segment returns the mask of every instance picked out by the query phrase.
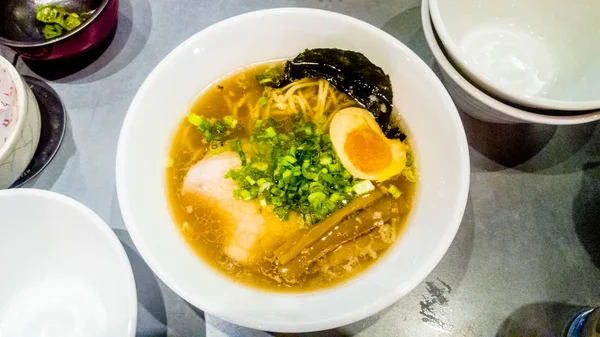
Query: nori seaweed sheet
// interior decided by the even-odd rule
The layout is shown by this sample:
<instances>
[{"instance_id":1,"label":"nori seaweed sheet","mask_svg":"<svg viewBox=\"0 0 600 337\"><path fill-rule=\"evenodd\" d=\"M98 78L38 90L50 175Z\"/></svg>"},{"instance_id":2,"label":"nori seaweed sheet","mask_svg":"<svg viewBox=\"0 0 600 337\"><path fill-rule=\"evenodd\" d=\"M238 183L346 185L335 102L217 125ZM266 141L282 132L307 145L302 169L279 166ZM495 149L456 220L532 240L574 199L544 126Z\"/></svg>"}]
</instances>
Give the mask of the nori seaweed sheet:
<instances>
[{"instance_id":1,"label":"nori seaweed sheet","mask_svg":"<svg viewBox=\"0 0 600 337\"><path fill-rule=\"evenodd\" d=\"M357 52L332 48L318 48L316 49L307 49L291 60L286 62L285 69L283 76L279 81L275 81L273 85L277 87L281 87L295 80L306 78L325 78L340 91L345 93L356 100L371 112L387 138L404 140L406 137L392 119L393 95L391 83L388 75L379 67L374 64L362 54Z\"/></svg>"}]
</instances>

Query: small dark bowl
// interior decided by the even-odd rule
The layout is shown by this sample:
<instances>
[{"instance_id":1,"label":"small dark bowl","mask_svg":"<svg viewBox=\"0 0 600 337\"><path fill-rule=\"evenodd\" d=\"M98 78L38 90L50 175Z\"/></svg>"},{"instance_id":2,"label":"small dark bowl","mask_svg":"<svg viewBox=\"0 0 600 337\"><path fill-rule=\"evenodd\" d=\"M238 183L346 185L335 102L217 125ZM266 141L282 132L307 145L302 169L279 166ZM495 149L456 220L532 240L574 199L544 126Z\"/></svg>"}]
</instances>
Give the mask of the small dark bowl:
<instances>
[{"instance_id":1,"label":"small dark bowl","mask_svg":"<svg viewBox=\"0 0 600 337\"><path fill-rule=\"evenodd\" d=\"M9 46L25 58L40 60L62 59L76 56L100 44L112 31L116 27L118 15L118 0L5 0L0 2L0 44ZM51 4L66 8L71 12L78 13L94 10L93 15L77 28L57 38L49 40L44 38L41 30L44 24L36 20L36 8L41 5L48 5Z\"/></svg>"}]
</instances>

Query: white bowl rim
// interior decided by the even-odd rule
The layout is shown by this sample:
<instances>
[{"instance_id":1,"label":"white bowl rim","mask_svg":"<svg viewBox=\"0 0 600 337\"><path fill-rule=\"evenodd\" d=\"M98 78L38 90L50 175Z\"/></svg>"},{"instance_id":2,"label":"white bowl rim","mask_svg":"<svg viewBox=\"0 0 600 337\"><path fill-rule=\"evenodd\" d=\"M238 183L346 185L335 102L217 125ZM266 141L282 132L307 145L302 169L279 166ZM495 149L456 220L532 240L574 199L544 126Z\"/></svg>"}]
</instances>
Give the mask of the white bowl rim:
<instances>
[{"instance_id":1,"label":"white bowl rim","mask_svg":"<svg viewBox=\"0 0 600 337\"><path fill-rule=\"evenodd\" d=\"M477 71L472 70L472 67L465 62L461 56L460 49L446 28L439 6L439 0L429 0L431 18L436 31L444 45L445 48L452 58L458 62L464 67L466 72L476 81L478 81L495 91L506 100L510 101L528 108L553 110L560 111L587 111L600 109L600 99L583 101L569 101L559 100L530 95L522 95L516 92L497 86L490 80L483 76L479 76Z\"/></svg>"},{"instance_id":2,"label":"white bowl rim","mask_svg":"<svg viewBox=\"0 0 600 337\"><path fill-rule=\"evenodd\" d=\"M2 163L11 152L12 149L19 139L20 134L26 123L28 107L27 104L27 89L24 81L15 68L8 60L1 56L0 57L0 68L6 69L15 86L17 97L17 120L16 125L7 139L5 144L0 147L0 163Z\"/></svg>"},{"instance_id":3,"label":"white bowl rim","mask_svg":"<svg viewBox=\"0 0 600 337\"><path fill-rule=\"evenodd\" d=\"M327 16L353 23L367 30L374 31L389 43L402 47L423 70L423 75L429 78L440 94L441 98L452 111L450 118L452 125L456 130L456 140L461 156L457 159L461 167L460 179L463 183L455 199L457 202L446 230L440 241L442 242L430 256L428 263L423 265L403 287L399 287L387 297L374 300L369 307L356 308L346 314L333 318L328 318L316 323L276 323L266 320L260 322L244 317L222 313L217 315L222 319L235 324L255 329L277 332L308 332L332 329L359 321L375 314L392 305L422 282L433 270L444 256L454 239L462 220L467 203L470 183L470 171L469 150L466 135L461 119L449 94L441 82L425 62L410 49L391 35L376 27L361 20L342 14L320 9L293 7L281 7L248 12L225 19L203 29L190 37L180 44L165 57L148 76L138 91L131 104L123 123L118 144L116 163L116 181L117 193L122 214L133 242L144 260L158 277L163 282L178 295L196 307L208 313L213 312L211 304L191 298L162 267L159 262L153 259L149 248L138 230L127 199L122 197L126 195L125 183L121 182L125 179L124 152L125 144L129 142L130 135L128 131L134 124L134 113L142 98L142 94L154 79L159 69L167 68L174 57L182 51L194 40L222 27L255 17L282 12L291 12ZM300 295L295 293L271 293L275 295L292 297ZM324 292L331 290L325 288Z\"/></svg>"},{"instance_id":4,"label":"white bowl rim","mask_svg":"<svg viewBox=\"0 0 600 337\"><path fill-rule=\"evenodd\" d=\"M20 196L47 199L56 201L80 212L99 230L108 241L111 247L115 252L126 271L124 276L127 283L127 292L129 293L128 304L131 307L128 319L129 333L129 337L134 337L136 333L138 308L137 301L137 290L134 275L130 261L122 244L116 235L109 226L102 218L89 208L80 202L69 197L55 192L31 188L12 189L0 190L0 197Z\"/></svg>"},{"instance_id":5,"label":"white bowl rim","mask_svg":"<svg viewBox=\"0 0 600 337\"><path fill-rule=\"evenodd\" d=\"M434 31L430 9L430 2L435 0L423 0L421 14L423 28L425 37L438 65L464 90L484 104L511 117L528 122L552 125L572 125L592 122L600 119L600 110L580 115L566 116L556 116L540 114L517 108L502 102L490 96L478 88L470 82L461 74L457 71L448 59L435 37L435 33L440 33L436 30Z\"/></svg>"}]
</instances>

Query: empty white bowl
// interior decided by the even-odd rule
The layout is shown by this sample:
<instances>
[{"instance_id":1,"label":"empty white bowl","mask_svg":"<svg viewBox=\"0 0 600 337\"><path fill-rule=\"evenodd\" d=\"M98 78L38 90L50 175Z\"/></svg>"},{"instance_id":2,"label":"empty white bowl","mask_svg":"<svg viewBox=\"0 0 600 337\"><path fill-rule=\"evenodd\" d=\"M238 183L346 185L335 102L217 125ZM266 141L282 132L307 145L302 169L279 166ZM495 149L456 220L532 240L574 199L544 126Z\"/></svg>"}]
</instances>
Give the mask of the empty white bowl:
<instances>
[{"instance_id":1,"label":"empty white bowl","mask_svg":"<svg viewBox=\"0 0 600 337\"><path fill-rule=\"evenodd\" d=\"M13 66L7 60L0 56L0 190L12 185L26 169L34 155L39 141L41 129L41 122L39 108L34 95Z\"/></svg>"},{"instance_id":2,"label":"empty white bowl","mask_svg":"<svg viewBox=\"0 0 600 337\"><path fill-rule=\"evenodd\" d=\"M465 133L455 107L440 81L424 62L407 47L380 29L348 16L314 9L282 8L249 13L226 20L203 30L184 42L172 52L153 70L137 93L125 118L118 145L116 173L119 201L126 225L136 246L144 259L160 279L184 299L197 307L231 322L261 330L291 332L323 330L351 323L371 315L394 303L420 283L437 265L452 241L460 224L468 195L470 170ZM268 292L237 283L213 269L188 246L173 220L167 204L165 172L168 154L174 132L201 91L227 74L258 62L293 57L307 48L335 47L362 52L389 75L394 89L394 103L407 126L419 163L420 176L415 203L405 232L379 262L366 272L337 287L320 291L296 294ZM277 42L264 44L265 39Z\"/></svg>"},{"instance_id":3,"label":"empty white bowl","mask_svg":"<svg viewBox=\"0 0 600 337\"><path fill-rule=\"evenodd\" d=\"M125 252L118 239L105 222L93 212L81 204L67 197L47 191L28 189L0 190L0 264L2 271L0 294L0 336L89 337L129 337L135 335L137 315L137 295L132 270Z\"/></svg>"},{"instance_id":4,"label":"empty white bowl","mask_svg":"<svg viewBox=\"0 0 600 337\"><path fill-rule=\"evenodd\" d=\"M457 65L468 77L488 92L506 101L531 108L576 111L600 109L600 21L598 17L600 10L600 0L586 0L430 0L431 12L434 25L446 50Z\"/></svg>"},{"instance_id":5,"label":"empty white bowl","mask_svg":"<svg viewBox=\"0 0 600 337\"><path fill-rule=\"evenodd\" d=\"M517 108L497 100L479 89L471 83L457 71L446 56L442 47L436 37L436 33L432 24L429 8L429 0L423 0L421 9L423 30L428 44L441 71L442 79L458 108L462 111L480 120L495 123L536 123L554 125L582 124L595 121L600 119L600 111L590 112L584 114L563 116L546 115Z\"/></svg>"}]
</instances>

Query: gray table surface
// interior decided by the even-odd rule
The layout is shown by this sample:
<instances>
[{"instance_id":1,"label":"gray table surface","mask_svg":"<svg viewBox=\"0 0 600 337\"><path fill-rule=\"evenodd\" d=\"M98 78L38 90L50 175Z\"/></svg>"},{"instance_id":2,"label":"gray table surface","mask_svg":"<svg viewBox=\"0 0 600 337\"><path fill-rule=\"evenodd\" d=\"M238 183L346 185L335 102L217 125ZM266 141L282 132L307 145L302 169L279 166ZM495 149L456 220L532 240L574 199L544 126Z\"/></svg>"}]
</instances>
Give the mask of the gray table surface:
<instances>
[{"instance_id":1,"label":"gray table surface","mask_svg":"<svg viewBox=\"0 0 600 337\"><path fill-rule=\"evenodd\" d=\"M497 125L483 123L461 114L469 140L471 160L471 184L469 200L461 227L449 251L438 266L421 285L390 308L366 320L334 330L313 334L317 336L495 336L502 325L524 310L537 321L551 324L553 319L547 309L555 306L600 304L600 128L598 124L559 127L536 125ZM51 66L17 60L18 70L23 74L41 78L58 92L69 114L65 140L57 156L44 172L26 186L55 191L75 198L93 209L114 229L126 248L135 274L139 304L137 335L142 337L165 336L267 336L274 335L233 325L192 307L163 284L152 272L137 252L128 234L120 213L115 187L115 155L120 127L133 96L148 74L168 52L196 32L216 22L241 13L265 8L291 6L322 8L351 15L383 29L409 46L437 72L436 66L421 29L419 0L414 0L268 0L121 0L118 29L111 43L89 60ZM14 53L2 47L0 54L11 59Z\"/></svg>"}]
</instances>

